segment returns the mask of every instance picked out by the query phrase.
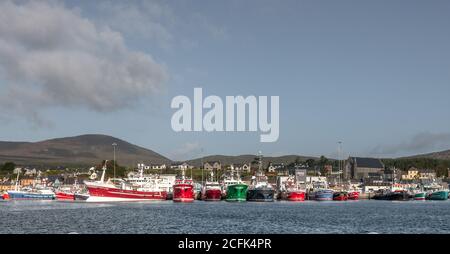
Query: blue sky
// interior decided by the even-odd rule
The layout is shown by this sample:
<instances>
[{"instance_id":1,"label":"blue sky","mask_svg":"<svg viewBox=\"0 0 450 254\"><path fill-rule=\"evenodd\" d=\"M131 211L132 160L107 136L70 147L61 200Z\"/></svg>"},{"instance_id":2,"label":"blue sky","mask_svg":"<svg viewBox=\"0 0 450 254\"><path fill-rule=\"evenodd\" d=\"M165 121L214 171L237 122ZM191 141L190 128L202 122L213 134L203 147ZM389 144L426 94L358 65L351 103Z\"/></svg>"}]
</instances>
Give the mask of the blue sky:
<instances>
[{"instance_id":1,"label":"blue sky","mask_svg":"<svg viewBox=\"0 0 450 254\"><path fill-rule=\"evenodd\" d=\"M100 1L2 2L4 23L11 23L0 27L0 58L0 62L1 140L31 141L90 133L108 134L154 150L173 159L183 160L208 154L253 154L260 150L267 155L298 154L336 157L338 141L343 141L344 154L363 156L401 156L448 149L450 145L450 4L446 1L252 1ZM174 111L170 107L171 99L178 94L193 97L193 87L202 87L205 95L231 96L238 95L280 95L280 139L274 143L259 143L259 133L176 133L171 129L170 120ZM127 74L115 65L135 68L133 74ZM28 23L19 18L29 9Z\"/></svg>"}]
</instances>

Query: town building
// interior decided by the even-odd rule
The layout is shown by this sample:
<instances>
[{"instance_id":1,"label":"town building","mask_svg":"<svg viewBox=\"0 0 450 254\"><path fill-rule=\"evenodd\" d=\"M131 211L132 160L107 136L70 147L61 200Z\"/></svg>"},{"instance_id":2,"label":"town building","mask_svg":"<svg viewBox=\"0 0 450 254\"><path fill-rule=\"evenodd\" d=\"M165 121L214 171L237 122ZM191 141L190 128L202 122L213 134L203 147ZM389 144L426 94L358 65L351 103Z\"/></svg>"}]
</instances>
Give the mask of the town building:
<instances>
[{"instance_id":1,"label":"town building","mask_svg":"<svg viewBox=\"0 0 450 254\"><path fill-rule=\"evenodd\" d=\"M345 169L343 173L345 179L363 179L368 177L369 173L373 173L382 174L385 166L380 159L375 158L353 157L349 157L346 163Z\"/></svg>"},{"instance_id":2,"label":"town building","mask_svg":"<svg viewBox=\"0 0 450 254\"><path fill-rule=\"evenodd\" d=\"M221 170L222 168L221 162L219 161L209 161L204 163L203 168L206 170L212 171L213 170Z\"/></svg>"},{"instance_id":3,"label":"town building","mask_svg":"<svg viewBox=\"0 0 450 254\"><path fill-rule=\"evenodd\" d=\"M194 167L185 162L176 162L172 164L171 165L171 169L181 170L185 170L193 168Z\"/></svg>"},{"instance_id":4,"label":"town building","mask_svg":"<svg viewBox=\"0 0 450 254\"><path fill-rule=\"evenodd\" d=\"M167 165L165 164L155 164L150 167L154 170L163 170L167 168Z\"/></svg>"},{"instance_id":5,"label":"town building","mask_svg":"<svg viewBox=\"0 0 450 254\"><path fill-rule=\"evenodd\" d=\"M231 170L237 170L235 171L245 172L249 173L251 170L250 162L249 164L245 163L243 164L231 164L230 167Z\"/></svg>"},{"instance_id":6,"label":"town building","mask_svg":"<svg viewBox=\"0 0 450 254\"><path fill-rule=\"evenodd\" d=\"M403 174L401 177L402 180L415 180L419 178L419 170L413 166L406 171L406 174Z\"/></svg>"},{"instance_id":7,"label":"town building","mask_svg":"<svg viewBox=\"0 0 450 254\"><path fill-rule=\"evenodd\" d=\"M268 168L268 172L272 173L275 172L285 171L286 169L285 164L283 163L274 163L270 162Z\"/></svg>"}]
</instances>

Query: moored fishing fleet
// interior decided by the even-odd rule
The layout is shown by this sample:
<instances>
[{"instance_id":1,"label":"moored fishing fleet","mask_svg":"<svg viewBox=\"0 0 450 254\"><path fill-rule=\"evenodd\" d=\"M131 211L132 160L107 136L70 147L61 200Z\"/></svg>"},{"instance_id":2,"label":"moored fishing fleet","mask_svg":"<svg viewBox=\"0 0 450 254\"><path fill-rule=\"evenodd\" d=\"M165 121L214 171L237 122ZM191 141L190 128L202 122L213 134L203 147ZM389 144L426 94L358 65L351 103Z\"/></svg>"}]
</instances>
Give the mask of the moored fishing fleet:
<instances>
[{"instance_id":1,"label":"moored fishing fleet","mask_svg":"<svg viewBox=\"0 0 450 254\"><path fill-rule=\"evenodd\" d=\"M137 169L126 178L106 178L107 160L102 167L99 178L94 168L90 169L90 178L80 183L76 180L73 185L54 188L43 185L28 186L22 188L18 186L19 174L18 172L15 189L4 192L1 197L5 200L47 200L70 201L101 202L161 201L169 200L182 203L191 203L195 200L212 201L245 202L272 202L280 200L292 202L313 201L352 201L363 199L402 201L414 200L418 201L427 200L449 200L449 191L442 186L435 183L414 186L401 184L394 181L390 184L376 190L368 190L360 185L354 185L344 182L331 186L325 177L315 177L307 176L306 169L297 166L292 173L285 177L277 177L277 184L269 183L269 178L262 168L262 157L259 153L256 163L258 167L254 172L249 181L243 181L239 169L232 169L219 177L214 170L209 170L206 181L197 182L186 174L187 169L182 168L177 176L173 177L161 174L144 174L144 164L138 164Z\"/></svg>"}]
</instances>

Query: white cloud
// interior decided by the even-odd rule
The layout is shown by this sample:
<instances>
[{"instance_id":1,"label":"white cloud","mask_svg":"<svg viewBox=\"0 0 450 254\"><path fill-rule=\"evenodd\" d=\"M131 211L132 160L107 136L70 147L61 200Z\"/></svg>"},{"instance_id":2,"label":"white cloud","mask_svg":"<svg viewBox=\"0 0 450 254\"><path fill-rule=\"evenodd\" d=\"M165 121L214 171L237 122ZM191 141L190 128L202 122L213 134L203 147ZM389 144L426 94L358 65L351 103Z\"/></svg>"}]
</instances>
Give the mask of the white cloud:
<instances>
[{"instance_id":1,"label":"white cloud","mask_svg":"<svg viewBox=\"0 0 450 254\"><path fill-rule=\"evenodd\" d=\"M59 3L30 1L21 4L9 1L0 1L0 106L4 111L26 114L31 120L39 118L39 110L48 107L81 107L100 112L110 112L132 106L141 98L158 94L164 87L168 74L164 65L156 62L149 54L129 49L125 44L122 34L105 25L100 26L81 16L78 11L70 9Z\"/></svg>"}]
</instances>

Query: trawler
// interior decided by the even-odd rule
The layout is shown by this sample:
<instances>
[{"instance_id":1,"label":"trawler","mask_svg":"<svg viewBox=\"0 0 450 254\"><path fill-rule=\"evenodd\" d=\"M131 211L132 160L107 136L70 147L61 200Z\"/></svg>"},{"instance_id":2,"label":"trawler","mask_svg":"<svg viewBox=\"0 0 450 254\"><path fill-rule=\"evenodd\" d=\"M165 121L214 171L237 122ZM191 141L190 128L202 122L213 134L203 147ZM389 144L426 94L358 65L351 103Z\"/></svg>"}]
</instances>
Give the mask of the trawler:
<instances>
[{"instance_id":1,"label":"trawler","mask_svg":"<svg viewBox=\"0 0 450 254\"><path fill-rule=\"evenodd\" d=\"M185 176L185 169L182 169L182 175L178 178L176 179L174 184L173 187L173 201L176 202L194 202L194 184L192 179Z\"/></svg>"},{"instance_id":2,"label":"trawler","mask_svg":"<svg viewBox=\"0 0 450 254\"><path fill-rule=\"evenodd\" d=\"M89 197L85 200L88 202L100 202L123 201L146 201L165 200L167 197L167 192L161 189L156 178L150 177L144 177L143 172L143 168L139 168L139 176L125 179L109 179L105 182L105 176L107 161L105 161L102 174L100 181L85 181L85 184L89 192Z\"/></svg>"},{"instance_id":3,"label":"trawler","mask_svg":"<svg viewBox=\"0 0 450 254\"><path fill-rule=\"evenodd\" d=\"M333 200L333 194L334 194L333 190L329 189L328 186L327 182L319 181L312 183L312 187L308 193L308 199L310 200L323 201L329 201Z\"/></svg>"},{"instance_id":4,"label":"trawler","mask_svg":"<svg viewBox=\"0 0 450 254\"><path fill-rule=\"evenodd\" d=\"M222 197L222 193L221 186L214 178L214 173L212 170L210 174L210 179L206 182L202 189L201 198L202 200L207 201L220 201Z\"/></svg>"},{"instance_id":5,"label":"trawler","mask_svg":"<svg viewBox=\"0 0 450 254\"><path fill-rule=\"evenodd\" d=\"M238 170L235 177L234 171L232 170L230 175L224 179L222 185L222 189L225 195L226 201L233 202L244 202L248 199L247 198L248 185L246 184L242 181Z\"/></svg>"},{"instance_id":6,"label":"trawler","mask_svg":"<svg viewBox=\"0 0 450 254\"><path fill-rule=\"evenodd\" d=\"M6 195L7 199L11 199L32 200L54 200L55 198L55 193L51 190L45 186L36 185L32 187L29 187L19 188L19 177L20 171L19 173L18 171L16 180L15 189L13 190L7 191Z\"/></svg>"},{"instance_id":7,"label":"trawler","mask_svg":"<svg viewBox=\"0 0 450 254\"><path fill-rule=\"evenodd\" d=\"M268 182L268 178L267 177L262 170L262 159L261 152L258 157L259 167L258 171L256 173L252 178L251 184L248 190L247 195L247 201L264 202L272 202L274 201L274 197L275 191L271 184Z\"/></svg>"},{"instance_id":8,"label":"trawler","mask_svg":"<svg viewBox=\"0 0 450 254\"><path fill-rule=\"evenodd\" d=\"M306 192L304 186L301 186L299 182L292 176L289 176L285 183L285 191L282 195L286 200L291 201L304 201L306 197Z\"/></svg>"}]
</instances>

